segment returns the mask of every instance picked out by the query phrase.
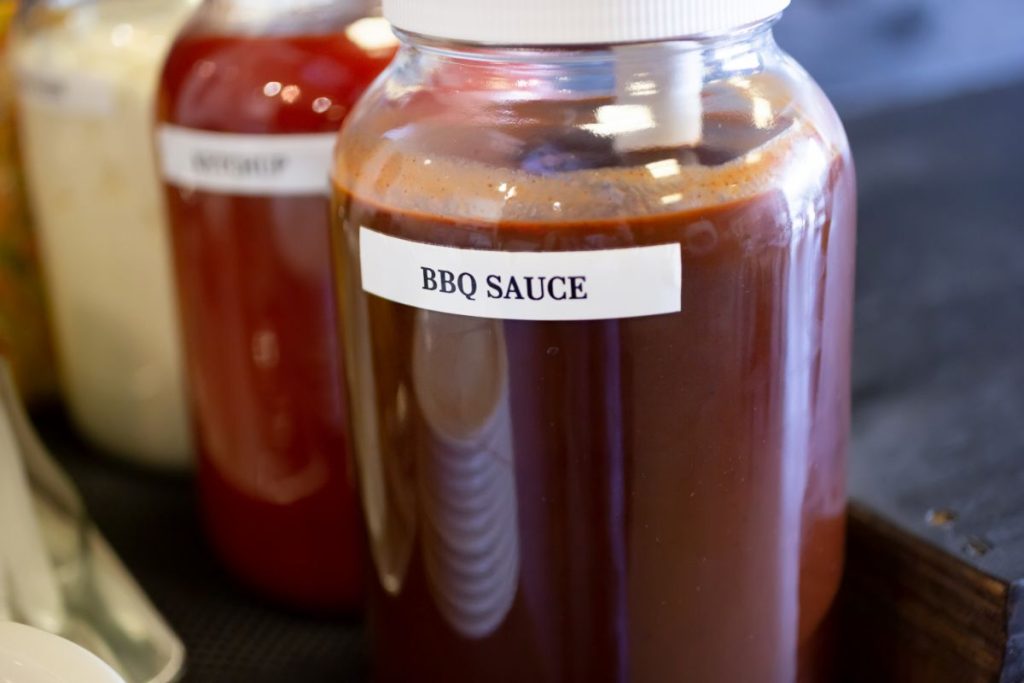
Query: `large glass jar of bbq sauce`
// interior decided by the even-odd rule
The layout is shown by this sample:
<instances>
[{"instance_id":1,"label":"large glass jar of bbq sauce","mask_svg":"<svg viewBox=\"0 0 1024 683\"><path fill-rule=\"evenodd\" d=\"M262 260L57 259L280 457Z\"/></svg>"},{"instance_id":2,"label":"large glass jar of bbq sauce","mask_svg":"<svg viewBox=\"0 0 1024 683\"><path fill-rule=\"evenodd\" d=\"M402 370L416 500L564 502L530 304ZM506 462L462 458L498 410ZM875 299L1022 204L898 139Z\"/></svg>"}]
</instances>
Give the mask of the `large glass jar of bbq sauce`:
<instances>
[{"instance_id":1,"label":"large glass jar of bbq sauce","mask_svg":"<svg viewBox=\"0 0 1024 683\"><path fill-rule=\"evenodd\" d=\"M349 608L360 602L363 565L357 509L347 445L348 434L329 242L329 177L336 132L356 100L393 57L397 41L384 19L368 17L370 3L354 0L207 0L176 42L165 65L159 105L161 162L167 193L200 463L200 483L209 535L228 566L251 585L280 600L311 609Z\"/></svg>"},{"instance_id":2,"label":"large glass jar of bbq sauce","mask_svg":"<svg viewBox=\"0 0 1024 683\"><path fill-rule=\"evenodd\" d=\"M383 6L403 41L398 56L343 127L334 173L337 221L334 232L357 464L375 576L371 585L377 680L385 682L787 683L823 680L827 626L842 568L855 230L854 176L844 132L832 108L808 75L774 44L771 25L788 0L520 0L389 0Z\"/></svg>"},{"instance_id":3,"label":"large glass jar of bbq sauce","mask_svg":"<svg viewBox=\"0 0 1024 683\"><path fill-rule=\"evenodd\" d=\"M197 3L190 0L38 0L22 5L15 27L12 62L17 80L20 140L54 326L62 386L73 417L85 434L106 449L143 464L175 468L187 467L191 460L180 337L176 319L165 213L152 145L153 104L159 71L171 41Z\"/></svg>"}]
</instances>

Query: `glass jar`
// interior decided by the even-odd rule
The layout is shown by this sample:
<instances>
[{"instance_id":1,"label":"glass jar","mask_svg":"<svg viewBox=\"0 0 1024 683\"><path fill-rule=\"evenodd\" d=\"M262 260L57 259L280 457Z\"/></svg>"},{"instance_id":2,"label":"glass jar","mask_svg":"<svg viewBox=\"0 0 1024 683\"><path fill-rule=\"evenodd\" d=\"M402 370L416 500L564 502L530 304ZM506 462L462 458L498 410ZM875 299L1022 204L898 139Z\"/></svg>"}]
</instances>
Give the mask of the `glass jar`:
<instances>
[{"instance_id":1,"label":"glass jar","mask_svg":"<svg viewBox=\"0 0 1024 683\"><path fill-rule=\"evenodd\" d=\"M189 462L191 450L184 395L184 376L171 275L166 219L152 142L153 107L159 70L172 39L194 7L194 0L38 0L23 7L18 20L13 58L17 77L21 143L55 329L62 384L72 416L84 433L101 447L138 462L164 467L183 467Z\"/></svg>"},{"instance_id":2,"label":"glass jar","mask_svg":"<svg viewBox=\"0 0 1024 683\"><path fill-rule=\"evenodd\" d=\"M460 683L477 681L775 683L824 680L831 606L842 574L855 246L855 179L846 137L834 111L812 79L773 42L772 25L787 0L631 0L500 3L483 0L387 0L384 14L400 31L400 54L347 121L335 163L335 245L358 471L374 571L370 589L377 680Z\"/></svg>"},{"instance_id":3,"label":"glass jar","mask_svg":"<svg viewBox=\"0 0 1024 683\"><path fill-rule=\"evenodd\" d=\"M163 74L159 107L161 160L167 195L199 453L201 491L208 531L225 563L249 584L280 600L311 609L353 607L361 601L359 524L347 444L348 434L329 243L329 173L337 130L357 99L392 58L397 43L386 21L369 17L369 3L358 0L207 0L173 46Z\"/></svg>"},{"instance_id":4,"label":"glass jar","mask_svg":"<svg viewBox=\"0 0 1024 683\"><path fill-rule=\"evenodd\" d=\"M56 383L51 339L47 319L35 238L28 212L17 142L12 85L8 56L8 32L17 7L15 0L3 0L0 4L0 346L9 357L22 395L30 404L48 399L54 391Z\"/></svg>"}]
</instances>

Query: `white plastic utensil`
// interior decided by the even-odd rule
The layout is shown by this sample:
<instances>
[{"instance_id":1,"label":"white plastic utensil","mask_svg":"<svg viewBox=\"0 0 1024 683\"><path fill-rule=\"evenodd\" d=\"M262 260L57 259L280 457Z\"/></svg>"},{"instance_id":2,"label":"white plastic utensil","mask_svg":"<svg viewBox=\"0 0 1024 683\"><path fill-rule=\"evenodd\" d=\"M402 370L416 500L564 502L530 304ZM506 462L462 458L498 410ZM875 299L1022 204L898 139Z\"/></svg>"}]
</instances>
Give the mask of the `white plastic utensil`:
<instances>
[{"instance_id":1,"label":"white plastic utensil","mask_svg":"<svg viewBox=\"0 0 1024 683\"><path fill-rule=\"evenodd\" d=\"M0 681L7 683L125 683L107 664L96 656L71 642L43 631L19 624L9 622L0 624Z\"/></svg>"},{"instance_id":2,"label":"white plastic utensil","mask_svg":"<svg viewBox=\"0 0 1024 683\"><path fill-rule=\"evenodd\" d=\"M0 622L10 621L12 617L8 591L6 570L1 560L0 563ZM0 543L2 543L2 538L0 538Z\"/></svg>"},{"instance_id":3,"label":"white plastic utensil","mask_svg":"<svg viewBox=\"0 0 1024 683\"><path fill-rule=\"evenodd\" d=\"M184 664L184 647L95 528L74 485L49 454L25 413L6 360L0 355L0 622L11 619L38 627L73 642L102 659L129 683L170 683L180 677ZM21 683L21 679L5 679L0 668L0 683ZM91 679L70 678L71 683L91 683Z\"/></svg>"},{"instance_id":4,"label":"white plastic utensil","mask_svg":"<svg viewBox=\"0 0 1024 683\"><path fill-rule=\"evenodd\" d=\"M8 411L0 411L0 561L4 566L10 592L8 603L26 624L55 633L61 632L66 627L66 615L58 579L50 562L35 512L14 423L8 416ZM5 393L12 385L9 369L5 365L0 370L0 392Z\"/></svg>"}]
</instances>

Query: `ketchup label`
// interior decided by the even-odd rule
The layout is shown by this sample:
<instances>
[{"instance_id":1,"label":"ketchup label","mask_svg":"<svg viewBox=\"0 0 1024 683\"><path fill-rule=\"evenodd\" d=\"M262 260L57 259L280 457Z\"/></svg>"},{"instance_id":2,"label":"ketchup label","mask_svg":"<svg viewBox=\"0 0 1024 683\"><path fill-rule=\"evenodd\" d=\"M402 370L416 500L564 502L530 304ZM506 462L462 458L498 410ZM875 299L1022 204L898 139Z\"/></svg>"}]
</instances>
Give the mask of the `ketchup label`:
<instances>
[{"instance_id":1,"label":"ketchup label","mask_svg":"<svg viewBox=\"0 0 1024 683\"><path fill-rule=\"evenodd\" d=\"M22 96L34 104L48 107L72 114L95 116L108 115L114 110L115 94L113 84L90 74L74 72L65 73L55 70L22 68L18 71L17 76Z\"/></svg>"},{"instance_id":2,"label":"ketchup label","mask_svg":"<svg viewBox=\"0 0 1024 683\"><path fill-rule=\"evenodd\" d=\"M565 252L506 252L446 247L400 239L363 227L360 231L360 255L363 289L372 295L421 309L479 318L544 321L574 321L629 318L675 313L682 310L682 257L680 244L605 250Z\"/></svg>"},{"instance_id":3,"label":"ketchup label","mask_svg":"<svg viewBox=\"0 0 1024 683\"><path fill-rule=\"evenodd\" d=\"M316 134L257 135L211 132L164 125L158 133L163 177L168 183L184 188L223 194L276 196L326 194L329 190L329 177L336 137L336 133Z\"/></svg>"}]
</instances>

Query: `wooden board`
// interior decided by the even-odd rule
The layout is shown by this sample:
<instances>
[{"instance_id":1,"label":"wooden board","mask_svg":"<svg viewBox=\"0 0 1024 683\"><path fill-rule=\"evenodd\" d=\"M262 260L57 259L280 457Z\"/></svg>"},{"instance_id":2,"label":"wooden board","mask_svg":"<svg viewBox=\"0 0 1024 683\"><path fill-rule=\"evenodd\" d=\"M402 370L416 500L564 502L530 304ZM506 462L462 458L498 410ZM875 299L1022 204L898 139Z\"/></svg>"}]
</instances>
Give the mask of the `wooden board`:
<instances>
[{"instance_id":1,"label":"wooden board","mask_svg":"<svg viewBox=\"0 0 1024 683\"><path fill-rule=\"evenodd\" d=\"M1024 86L865 119L850 128L862 181L853 456L851 462L852 513L845 593L847 668L857 682L1018 683L1024 680L1024 614L1020 602L1024 565L1024 137L1019 133L1024 107Z\"/></svg>"}]
</instances>

